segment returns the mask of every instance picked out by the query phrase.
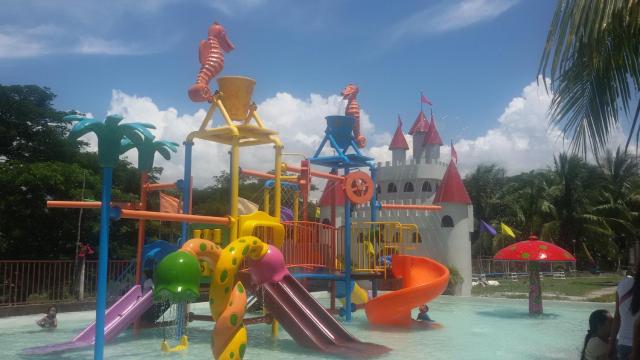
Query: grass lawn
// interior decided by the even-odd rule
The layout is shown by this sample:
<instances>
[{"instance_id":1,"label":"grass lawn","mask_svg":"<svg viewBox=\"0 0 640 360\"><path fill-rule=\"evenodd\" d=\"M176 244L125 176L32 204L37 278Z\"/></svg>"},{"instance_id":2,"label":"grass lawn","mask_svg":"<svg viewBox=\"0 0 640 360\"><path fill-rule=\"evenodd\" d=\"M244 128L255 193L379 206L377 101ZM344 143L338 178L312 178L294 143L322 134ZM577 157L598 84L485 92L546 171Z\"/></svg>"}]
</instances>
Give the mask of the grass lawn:
<instances>
[{"instance_id":1,"label":"grass lawn","mask_svg":"<svg viewBox=\"0 0 640 360\"><path fill-rule=\"evenodd\" d=\"M568 277L564 280L556 279L549 277L545 277L542 281L542 290L544 295L555 297L569 296L586 297L593 292L605 288L615 287L622 277L616 274L602 274L600 275L579 275L575 277ZM472 295L477 296L493 296L520 297L519 293L528 294L528 277L526 278L521 278L516 281L503 278L495 279L500 282L500 286L475 286L472 290ZM602 301L606 302L615 301L614 290L609 293L601 294L591 297L587 300L594 301Z\"/></svg>"}]
</instances>

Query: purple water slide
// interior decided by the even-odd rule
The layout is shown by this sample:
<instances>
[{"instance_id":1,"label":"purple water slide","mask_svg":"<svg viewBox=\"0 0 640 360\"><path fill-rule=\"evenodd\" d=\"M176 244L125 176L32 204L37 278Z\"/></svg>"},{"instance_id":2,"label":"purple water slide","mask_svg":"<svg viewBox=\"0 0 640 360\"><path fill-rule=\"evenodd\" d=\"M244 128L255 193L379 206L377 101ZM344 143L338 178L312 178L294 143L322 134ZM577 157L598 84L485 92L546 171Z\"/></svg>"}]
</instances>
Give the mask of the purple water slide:
<instances>
[{"instance_id":1,"label":"purple water slide","mask_svg":"<svg viewBox=\"0 0 640 360\"><path fill-rule=\"evenodd\" d=\"M267 283L263 285L265 295L264 300L265 306L274 317L298 344L324 352L335 354L352 358L364 358L384 354L390 351L389 347L371 343L361 342L353 336L292 276L288 274L283 277L281 281L273 283Z\"/></svg>"},{"instance_id":2,"label":"purple water slide","mask_svg":"<svg viewBox=\"0 0 640 360\"><path fill-rule=\"evenodd\" d=\"M142 295L142 287L139 285L135 285L113 305L107 309L105 320L105 340L108 341L114 338L131 324L153 305L152 290ZM93 345L95 338L95 320L86 328L70 341L62 343L40 346L26 349L25 354L45 354L79 348Z\"/></svg>"}]
</instances>

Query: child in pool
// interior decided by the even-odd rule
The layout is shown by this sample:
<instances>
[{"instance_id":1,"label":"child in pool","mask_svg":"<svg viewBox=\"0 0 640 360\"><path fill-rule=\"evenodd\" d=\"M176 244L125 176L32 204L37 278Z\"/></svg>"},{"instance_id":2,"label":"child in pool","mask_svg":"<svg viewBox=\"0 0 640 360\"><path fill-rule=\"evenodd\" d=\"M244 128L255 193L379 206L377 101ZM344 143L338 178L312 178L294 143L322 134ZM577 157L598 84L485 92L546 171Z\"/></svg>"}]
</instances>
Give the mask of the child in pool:
<instances>
[{"instance_id":1,"label":"child in pool","mask_svg":"<svg viewBox=\"0 0 640 360\"><path fill-rule=\"evenodd\" d=\"M425 304L419 307L419 313L417 317L417 320L422 321L433 322L433 320L428 316L429 307Z\"/></svg>"},{"instance_id":2,"label":"child in pool","mask_svg":"<svg viewBox=\"0 0 640 360\"><path fill-rule=\"evenodd\" d=\"M612 320L612 316L607 310L601 309L592 312L589 318L589 329L585 338L584 344L581 356L581 360L608 360L608 344Z\"/></svg>"},{"instance_id":3,"label":"child in pool","mask_svg":"<svg viewBox=\"0 0 640 360\"><path fill-rule=\"evenodd\" d=\"M35 323L42 328L57 328L57 317L56 319L57 312L57 308L54 306L50 306L47 311L47 315L46 315Z\"/></svg>"}]
</instances>

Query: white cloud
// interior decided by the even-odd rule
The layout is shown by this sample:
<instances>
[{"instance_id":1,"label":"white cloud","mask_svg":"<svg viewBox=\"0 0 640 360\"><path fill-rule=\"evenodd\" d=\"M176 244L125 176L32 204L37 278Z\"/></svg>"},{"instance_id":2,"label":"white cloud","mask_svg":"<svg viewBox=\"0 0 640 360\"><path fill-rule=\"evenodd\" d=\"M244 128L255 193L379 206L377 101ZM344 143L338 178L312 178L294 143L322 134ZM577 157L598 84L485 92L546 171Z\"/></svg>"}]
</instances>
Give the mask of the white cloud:
<instances>
[{"instance_id":1,"label":"white cloud","mask_svg":"<svg viewBox=\"0 0 640 360\"><path fill-rule=\"evenodd\" d=\"M307 99L299 99L283 91L257 105L258 111L266 127L279 131L279 135L285 146L284 153L301 153L310 157L323 139L325 127L324 116L344 113L345 103L338 95L326 97L312 93ZM175 108L159 109L151 98L131 95L114 89L108 114L118 113L125 117L125 122L146 122L154 124L157 128L154 132L157 139L170 140L181 144L190 132L197 129L205 115L205 109L200 109L194 114L179 114ZM228 146L197 140L193 148L193 173L195 185L199 187L211 184L213 176L228 168ZM272 146L263 145L258 147L241 149L241 166L264 171L273 169L274 161ZM156 160L156 166L162 166L165 170L162 177L162 181L173 181L183 177L184 150L182 146L169 162L158 156ZM368 138L372 146L387 146L391 135L386 133L375 135L375 128L366 112L361 110L361 130ZM134 149L125 156L135 164L138 159ZM286 156L285 160L291 163L298 163L301 158L294 156ZM372 149L369 153L377 157L378 162L383 160L376 151ZM84 138L92 144L91 149L95 149L95 138ZM221 120L219 116L214 118L215 126L221 125Z\"/></svg>"},{"instance_id":2,"label":"white cloud","mask_svg":"<svg viewBox=\"0 0 640 360\"><path fill-rule=\"evenodd\" d=\"M463 173L472 172L480 163L495 163L505 168L508 174L512 175L525 171L544 168L552 165L554 156L563 151L570 151L570 139L563 140L563 133L560 128L549 125L548 110L552 97L552 93L547 93L540 79L529 84L523 90L521 96L513 98L497 120L497 127L489 129L485 134L474 139L460 139L454 144L459 160L459 167ZM624 143L625 137L622 129L618 128L611 136L609 142L609 148L613 149ZM450 148L446 145L442 150L442 158L448 160L450 156Z\"/></svg>"},{"instance_id":3,"label":"white cloud","mask_svg":"<svg viewBox=\"0 0 640 360\"><path fill-rule=\"evenodd\" d=\"M81 37L78 41L78 44L71 51L83 54L93 54L116 55L127 55L140 54L145 52L143 47L132 44L123 44L114 40L108 40L93 36L89 36L85 37Z\"/></svg>"},{"instance_id":4,"label":"white cloud","mask_svg":"<svg viewBox=\"0 0 640 360\"><path fill-rule=\"evenodd\" d=\"M504 167L509 174L513 174L538 168L544 168L553 161L553 156L563 150L562 133L557 127L549 126L548 111L552 95L547 93L543 86L534 81L524 88L521 95L512 99L498 119L498 126L487 131L485 135L472 139L460 139L454 145L458 154L460 169L464 172L472 171L479 163L496 163ZM449 147L443 147L443 157L448 160L450 151Z\"/></svg>"},{"instance_id":5,"label":"white cloud","mask_svg":"<svg viewBox=\"0 0 640 360\"><path fill-rule=\"evenodd\" d=\"M5 26L0 27L0 58L27 58L50 54L76 53L83 54L126 55L146 53L149 49L133 44L124 43L114 40L110 40L95 36L87 35L69 31L54 25L43 25L35 27L27 27Z\"/></svg>"},{"instance_id":6,"label":"white cloud","mask_svg":"<svg viewBox=\"0 0 640 360\"><path fill-rule=\"evenodd\" d=\"M399 21L392 29L390 33L391 41L395 41L407 35L420 36L456 30L482 22L494 19L516 4L518 0L461 0L459 1L447 1L424 9Z\"/></svg>"},{"instance_id":7,"label":"white cloud","mask_svg":"<svg viewBox=\"0 0 640 360\"><path fill-rule=\"evenodd\" d=\"M209 4L214 8L218 10L228 16L232 16L240 13L244 13L259 7L265 4L267 0L209 0Z\"/></svg>"}]
</instances>

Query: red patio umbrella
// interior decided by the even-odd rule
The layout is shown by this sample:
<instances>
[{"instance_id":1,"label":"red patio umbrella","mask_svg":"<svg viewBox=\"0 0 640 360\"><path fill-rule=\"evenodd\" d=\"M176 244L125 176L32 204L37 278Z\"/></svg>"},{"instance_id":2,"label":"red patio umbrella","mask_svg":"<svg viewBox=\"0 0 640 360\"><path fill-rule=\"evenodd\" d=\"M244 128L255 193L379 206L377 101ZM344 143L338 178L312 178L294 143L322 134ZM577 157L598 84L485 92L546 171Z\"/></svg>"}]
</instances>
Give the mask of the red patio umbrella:
<instances>
[{"instance_id":1,"label":"red patio umbrella","mask_svg":"<svg viewBox=\"0 0 640 360\"><path fill-rule=\"evenodd\" d=\"M530 281L529 292L529 310L530 314L540 314L543 312L541 287L539 271L539 262L576 262L575 258L571 253L556 245L548 242L539 240L535 235L531 235L529 239L512 244L502 249L495 254L494 260L503 260L528 261L529 281Z\"/></svg>"}]
</instances>

